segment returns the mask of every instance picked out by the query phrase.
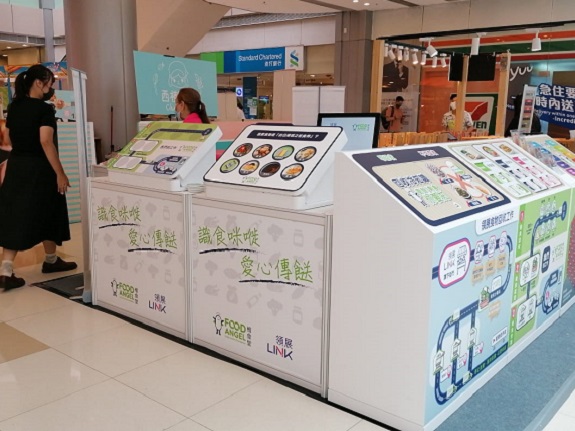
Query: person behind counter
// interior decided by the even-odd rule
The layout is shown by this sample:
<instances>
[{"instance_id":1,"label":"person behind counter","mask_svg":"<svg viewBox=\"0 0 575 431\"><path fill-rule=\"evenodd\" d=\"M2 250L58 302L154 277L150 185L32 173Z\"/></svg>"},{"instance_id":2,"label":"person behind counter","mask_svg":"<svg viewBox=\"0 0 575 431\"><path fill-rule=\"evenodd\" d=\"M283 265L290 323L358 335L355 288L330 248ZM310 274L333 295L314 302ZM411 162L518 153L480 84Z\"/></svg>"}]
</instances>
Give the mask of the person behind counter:
<instances>
[{"instance_id":1,"label":"person behind counter","mask_svg":"<svg viewBox=\"0 0 575 431\"><path fill-rule=\"evenodd\" d=\"M505 137L511 137L511 130L518 130L522 113L521 111L523 94L518 94L513 98L514 110L514 115L505 131ZM541 123L539 118L535 112L533 115L531 127L530 134L537 134L541 133Z\"/></svg>"},{"instance_id":2,"label":"person behind counter","mask_svg":"<svg viewBox=\"0 0 575 431\"><path fill-rule=\"evenodd\" d=\"M19 74L15 82L15 97L8 109L6 128L4 134L5 143L13 148L8 159L4 181L0 189L0 247L4 248L0 271L0 288L8 290L25 286L25 280L14 275L13 262L19 250L27 250L42 242L45 253L45 260L42 266L42 273L49 273L73 270L77 267L76 263L64 261L56 255L56 248L70 239L69 219L65 194L70 186L69 180L65 173L58 155L56 136L56 121L54 108L46 103L53 95L54 75L49 69L41 65L34 65L24 72Z\"/></svg>"},{"instance_id":3,"label":"person behind counter","mask_svg":"<svg viewBox=\"0 0 575 431\"><path fill-rule=\"evenodd\" d=\"M457 102L457 94L451 94L450 99L449 112L445 113L442 120L442 124L445 130L449 132L453 132L455 130L455 126L457 110L456 108ZM463 122L464 130L469 131L473 131L474 129L473 121L470 113L464 110Z\"/></svg>"},{"instance_id":4,"label":"person behind counter","mask_svg":"<svg viewBox=\"0 0 575 431\"><path fill-rule=\"evenodd\" d=\"M201 100L200 92L192 88L182 88L179 92L176 98L176 103L175 107L177 119L181 119L184 123L209 124L210 122L206 110L205 104Z\"/></svg>"},{"instance_id":5,"label":"person behind counter","mask_svg":"<svg viewBox=\"0 0 575 431\"><path fill-rule=\"evenodd\" d=\"M383 111L382 115L385 120L384 127L386 126L388 132L400 132L404 121L404 113L401 107L405 99L401 96L397 96L395 100L395 105L390 105Z\"/></svg>"}]
</instances>

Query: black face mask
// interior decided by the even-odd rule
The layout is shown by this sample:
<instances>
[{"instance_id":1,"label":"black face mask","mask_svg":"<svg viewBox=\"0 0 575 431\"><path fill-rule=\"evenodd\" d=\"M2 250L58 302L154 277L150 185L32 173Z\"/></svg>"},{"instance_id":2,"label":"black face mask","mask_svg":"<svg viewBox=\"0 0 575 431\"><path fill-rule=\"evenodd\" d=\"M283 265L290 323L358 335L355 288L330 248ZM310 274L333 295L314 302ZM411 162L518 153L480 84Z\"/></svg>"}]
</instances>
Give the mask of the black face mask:
<instances>
[{"instance_id":1,"label":"black face mask","mask_svg":"<svg viewBox=\"0 0 575 431\"><path fill-rule=\"evenodd\" d=\"M44 101L48 101L54 96L55 92L54 88L50 88L48 92L43 94L42 100Z\"/></svg>"}]
</instances>

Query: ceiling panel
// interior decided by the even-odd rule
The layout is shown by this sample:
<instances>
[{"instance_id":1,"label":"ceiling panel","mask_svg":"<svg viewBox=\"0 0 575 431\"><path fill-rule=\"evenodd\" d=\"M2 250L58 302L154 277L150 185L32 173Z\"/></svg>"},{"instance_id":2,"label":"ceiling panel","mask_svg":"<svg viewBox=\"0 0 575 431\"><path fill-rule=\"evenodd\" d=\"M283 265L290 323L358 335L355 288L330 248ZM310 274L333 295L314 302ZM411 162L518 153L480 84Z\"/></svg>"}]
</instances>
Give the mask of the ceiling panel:
<instances>
[{"instance_id":1,"label":"ceiling panel","mask_svg":"<svg viewBox=\"0 0 575 431\"><path fill-rule=\"evenodd\" d=\"M355 2L352 0L211 0L212 3L243 9L255 12L270 13L320 13L347 10L352 11L370 10L371 11L403 8L412 5L416 7L440 4L447 4L450 2L459 2L468 0L359 0Z\"/></svg>"}]
</instances>

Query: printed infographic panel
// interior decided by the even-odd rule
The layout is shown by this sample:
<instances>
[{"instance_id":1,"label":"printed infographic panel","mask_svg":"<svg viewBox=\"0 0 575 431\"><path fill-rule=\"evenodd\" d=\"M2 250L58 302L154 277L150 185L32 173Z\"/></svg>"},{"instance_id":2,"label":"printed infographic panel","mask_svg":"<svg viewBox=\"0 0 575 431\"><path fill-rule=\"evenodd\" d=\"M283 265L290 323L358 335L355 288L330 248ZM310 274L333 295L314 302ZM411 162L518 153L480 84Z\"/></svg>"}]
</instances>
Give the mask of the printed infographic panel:
<instances>
[{"instance_id":1,"label":"printed infographic panel","mask_svg":"<svg viewBox=\"0 0 575 431\"><path fill-rule=\"evenodd\" d=\"M320 167L326 155L342 149L345 143L341 127L295 127L265 126L248 126L218 160L204 178L206 182L240 185L275 190L296 191L302 188L312 173Z\"/></svg>"},{"instance_id":2,"label":"printed infographic panel","mask_svg":"<svg viewBox=\"0 0 575 431\"><path fill-rule=\"evenodd\" d=\"M186 296L185 269L184 203L158 199L145 196L113 191L92 187L92 250L98 300L155 322L184 334L186 333Z\"/></svg>"},{"instance_id":3,"label":"printed infographic panel","mask_svg":"<svg viewBox=\"0 0 575 431\"><path fill-rule=\"evenodd\" d=\"M428 339L428 365L429 369L427 385L426 423L438 414L478 376L505 355L508 349L508 336L516 241L519 210L511 208L487 217L479 217L475 220L437 235L434 244L434 266L432 274L432 289L430 331Z\"/></svg>"},{"instance_id":4,"label":"printed infographic panel","mask_svg":"<svg viewBox=\"0 0 575 431\"><path fill-rule=\"evenodd\" d=\"M181 169L195 153L201 145L211 140L214 145L220 134L215 132L219 129L213 125L170 122L151 122L141 131L119 152L117 157L110 159L108 169L125 173L133 173L150 176L170 178L175 178Z\"/></svg>"},{"instance_id":5,"label":"printed infographic panel","mask_svg":"<svg viewBox=\"0 0 575 431\"><path fill-rule=\"evenodd\" d=\"M324 226L267 217L241 212L193 205L194 248L193 255L193 293L194 339L202 340L220 348L281 371L319 386L321 374L321 345L324 249Z\"/></svg>"},{"instance_id":6,"label":"printed infographic panel","mask_svg":"<svg viewBox=\"0 0 575 431\"><path fill-rule=\"evenodd\" d=\"M521 206L512 301L510 333L510 346L516 344L523 337L541 325L558 311L565 273L565 266L568 243L569 215L571 200L571 190L566 190Z\"/></svg>"},{"instance_id":7,"label":"printed infographic panel","mask_svg":"<svg viewBox=\"0 0 575 431\"><path fill-rule=\"evenodd\" d=\"M429 147L424 149L406 149L354 154L353 158L381 184L428 224L436 226L502 205L510 202L507 198L471 171L443 147Z\"/></svg>"}]
</instances>

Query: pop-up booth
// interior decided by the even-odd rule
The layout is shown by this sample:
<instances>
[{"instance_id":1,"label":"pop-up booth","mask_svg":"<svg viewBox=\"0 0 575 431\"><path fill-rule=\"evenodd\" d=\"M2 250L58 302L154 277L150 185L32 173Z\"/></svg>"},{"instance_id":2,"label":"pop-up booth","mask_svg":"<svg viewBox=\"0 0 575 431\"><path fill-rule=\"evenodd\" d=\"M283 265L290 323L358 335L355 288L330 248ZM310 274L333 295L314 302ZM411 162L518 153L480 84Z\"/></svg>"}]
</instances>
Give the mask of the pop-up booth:
<instances>
[{"instance_id":1,"label":"pop-up booth","mask_svg":"<svg viewBox=\"0 0 575 431\"><path fill-rule=\"evenodd\" d=\"M201 191L202 178L215 159L215 145L222 133L213 125L154 122L145 127L109 164L109 177L92 179L90 192L93 303L117 312L179 337L189 339L189 297L191 288L190 247L191 192Z\"/></svg>"},{"instance_id":2,"label":"pop-up booth","mask_svg":"<svg viewBox=\"0 0 575 431\"><path fill-rule=\"evenodd\" d=\"M347 138L340 127L295 127L252 125L243 131L205 176L206 193L193 196L193 274L192 324L193 342L307 388L325 394L327 380L326 351L328 302L331 268L331 210L332 194L334 154L345 145Z\"/></svg>"},{"instance_id":3,"label":"pop-up booth","mask_svg":"<svg viewBox=\"0 0 575 431\"><path fill-rule=\"evenodd\" d=\"M461 144L396 148L370 152L341 153L336 156L332 290L329 361L329 400L402 430L433 430L558 317L564 277L572 203L571 189L552 171L508 140L486 140Z\"/></svg>"}]
</instances>

